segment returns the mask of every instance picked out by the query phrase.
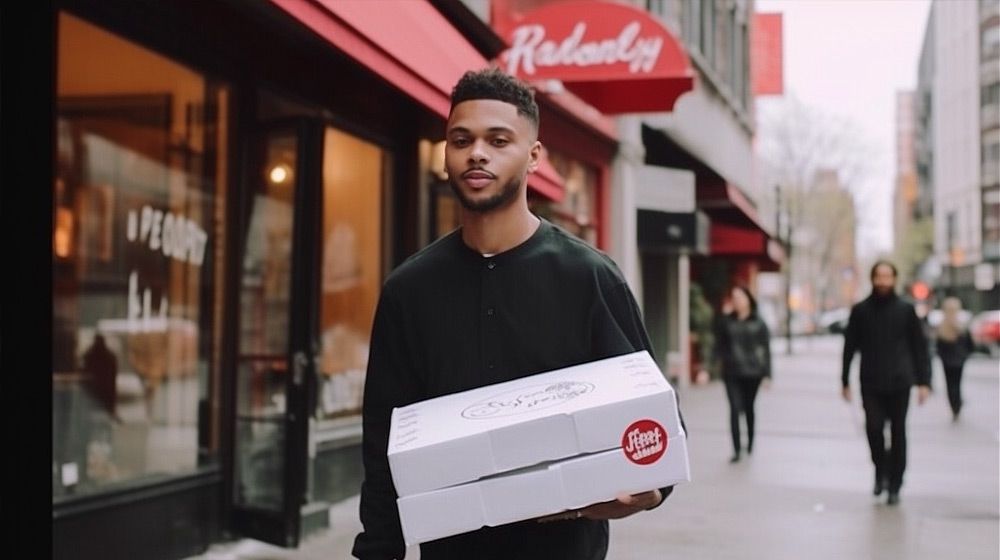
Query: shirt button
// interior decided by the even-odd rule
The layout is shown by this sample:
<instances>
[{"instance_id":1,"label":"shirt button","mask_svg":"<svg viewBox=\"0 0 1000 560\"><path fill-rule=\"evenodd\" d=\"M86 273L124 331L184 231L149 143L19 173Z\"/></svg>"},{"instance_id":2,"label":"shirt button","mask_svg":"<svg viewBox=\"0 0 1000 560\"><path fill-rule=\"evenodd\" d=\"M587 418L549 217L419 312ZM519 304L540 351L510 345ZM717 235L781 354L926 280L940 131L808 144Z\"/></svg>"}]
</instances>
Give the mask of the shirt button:
<instances>
[{"instance_id":1,"label":"shirt button","mask_svg":"<svg viewBox=\"0 0 1000 560\"><path fill-rule=\"evenodd\" d=\"M494 308L488 308L487 311L487 315L489 316L493 316L494 314Z\"/></svg>"},{"instance_id":2,"label":"shirt button","mask_svg":"<svg viewBox=\"0 0 1000 560\"><path fill-rule=\"evenodd\" d=\"M495 264L493 261L489 261L487 265L488 269L492 270L493 269L494 269L496 265Z\"/></svg>"}]
</instances>

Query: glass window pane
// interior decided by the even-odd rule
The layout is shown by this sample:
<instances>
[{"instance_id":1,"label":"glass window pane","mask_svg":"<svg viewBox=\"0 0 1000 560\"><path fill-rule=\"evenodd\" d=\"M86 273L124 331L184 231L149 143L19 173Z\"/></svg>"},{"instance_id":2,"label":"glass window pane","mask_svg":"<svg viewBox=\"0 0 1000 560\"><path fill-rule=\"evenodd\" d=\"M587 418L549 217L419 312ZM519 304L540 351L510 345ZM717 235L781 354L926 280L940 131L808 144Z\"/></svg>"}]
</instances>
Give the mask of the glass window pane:
<instances>
[{"instance_id":1,"label":"glass window pane","mask_svg":"<svg viewBox=\"0 0 1000 560\"><path fill-rule=\"evenodd\" d=\"M59 14L56 176L54 188L53 295L53 497L88 493L148 477L190 472L206 460L214 460L216 445L207 411L215 409L210 389L218 368L216 304L224 259L223 219L226 205L219 185L225 183L226 88L187 68L66 13Z\"/></svg>"},{"instance_id":2,"label":"glass window pane","mask_svg":"<svg viewBox=\"0 0 1000 560\"><path fill-rule=\"evenodd\" d=\"M548 151L548 159L563 179L565 188L563 200L558 203L536 200L531 201L532 210L542 216L580 238L595 246L597 242L596 219L597 193L597 173L595 169L577 160L570 158L559 152Z\"/></svg>"},{"instance_id":3,"label":"glass window pane","mask_svg":"<svg viewBox=\"0 0 1000 560\"><path fill-rule=\"evenodd\" d=\"M383 152L379 147L332 128L326 128L324 142L323 181L323 238L320 335L318 417L327 418L355 415L360 412L365 371L367 367L370 333L382 280L381 268L383 239L381 213L383 203L382 186Z\"/></svg>"},{"instance_id":4,"label":"glass window pane","mask_svg":"<svg viewBox=\"0 0 1000 560\"><path fill-rule=\"evenodd\" d=\"M237 374L236 461L234 488L236 504L281 512L284 504L285 403L288 362L295 189L298 166L298 136L294 130L270 133L265 143L263 164L254 180L258 188L253 199L242 262L239 352Z\"/></svg>"}]
</instances>

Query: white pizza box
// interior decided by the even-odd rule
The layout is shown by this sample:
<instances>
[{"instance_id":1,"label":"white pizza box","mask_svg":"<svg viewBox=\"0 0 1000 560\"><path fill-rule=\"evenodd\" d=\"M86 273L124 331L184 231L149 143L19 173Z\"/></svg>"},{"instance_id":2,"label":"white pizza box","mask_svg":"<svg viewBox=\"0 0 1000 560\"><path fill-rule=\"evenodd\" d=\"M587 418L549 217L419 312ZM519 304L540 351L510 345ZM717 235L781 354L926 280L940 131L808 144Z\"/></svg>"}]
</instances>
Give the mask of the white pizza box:
<instances>
[{"instance_id":1,"label":"white pizza box","mask_svg":"<svg viewBox=\"0 0 1000 560\"><path fill-rule=\"evenodd\" d=\"M659 425L651 421L640 421L628 432L634 435L626 447L571 458L519 470L455 486L402 497L397 500L404 540L408 546L479 529L484 526L495 526L581 508L596 503L612 500L623 494L633 494L690 481L690 472L685 435L653 434Z\"/></svg>"},{"instance_id":2,"label":"white pizza box","mask_svg":"<svg viewBox=\"0 0 1000 560\"><path fill-rule=\"evenodd\" d=\"M674 391L647 351L639 351L423 401L393 410L387 452L392 477L398 496L408 496L477 480L481 478L547 462L621 447L625 428L641 418L657 422L673 437L682 434Z\"/></svg>"}]
</instances>

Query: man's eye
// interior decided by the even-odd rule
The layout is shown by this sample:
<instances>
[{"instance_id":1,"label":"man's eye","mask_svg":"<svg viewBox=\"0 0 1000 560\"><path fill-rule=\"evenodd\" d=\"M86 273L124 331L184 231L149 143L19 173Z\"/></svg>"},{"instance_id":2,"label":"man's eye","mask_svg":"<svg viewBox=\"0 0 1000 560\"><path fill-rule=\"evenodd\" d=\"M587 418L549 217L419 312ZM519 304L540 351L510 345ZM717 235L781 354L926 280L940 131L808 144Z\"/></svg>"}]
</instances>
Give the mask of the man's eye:
<instances>
[{"instance_id":1,"label":"man's eye","mask_svg":"<svg viewBox=\"0 0 1000 560\"><path fill-rule=\"evenodd\" d=\"M455 138L450 141L450 142L453 146L462 147L468 145L469 142L467 138Z\"/></svg>"},{"instance_id":2,"label":"man's eye","mask_svg":"<svg viewBox=\"0 0 1000 560\"><path fill-rule=\"evenodd\" d=\"M493 139L492 144L499 147L505 146L509 144L509 140L502 138L495 138L497 139Z\"/></svg>"}]
</instances>

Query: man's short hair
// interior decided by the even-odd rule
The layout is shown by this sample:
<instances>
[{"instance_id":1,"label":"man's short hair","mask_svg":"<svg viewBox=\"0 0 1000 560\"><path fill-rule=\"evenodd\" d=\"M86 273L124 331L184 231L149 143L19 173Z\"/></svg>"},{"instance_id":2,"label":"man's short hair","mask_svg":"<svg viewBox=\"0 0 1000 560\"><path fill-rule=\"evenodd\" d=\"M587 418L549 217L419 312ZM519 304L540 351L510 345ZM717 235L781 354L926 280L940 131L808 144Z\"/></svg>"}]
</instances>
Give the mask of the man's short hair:
<instances>
[{"instance_id":1,"label":"man's short hair","mask_svg":"<svg viewBox=\"0 0 1000 560\"><path fill-rule=\"evenodd\" d=\"M891 269L894 278L898 277L898 272L896 266L891 262L887 260L879 259L872 267L870 273L870 279L874 279L877 269L881 266L887 266Z\"/></svg>"},{"instance_id":2,"label":"man's short hair","mask_svg":"<svg viewBox=\"0 0 1000 560\"><path fill-rule=\"evenodd\" d=\"M472 100L498 100L515 106L519 115L523 116L529 120L537 131L540 122L539 115L539 110L532 90L527 84L497 68L489 68L477 71L467 71L457 83L453 89L451 96L451 109L462 102Z\"/></svg>"}]
</instances>

